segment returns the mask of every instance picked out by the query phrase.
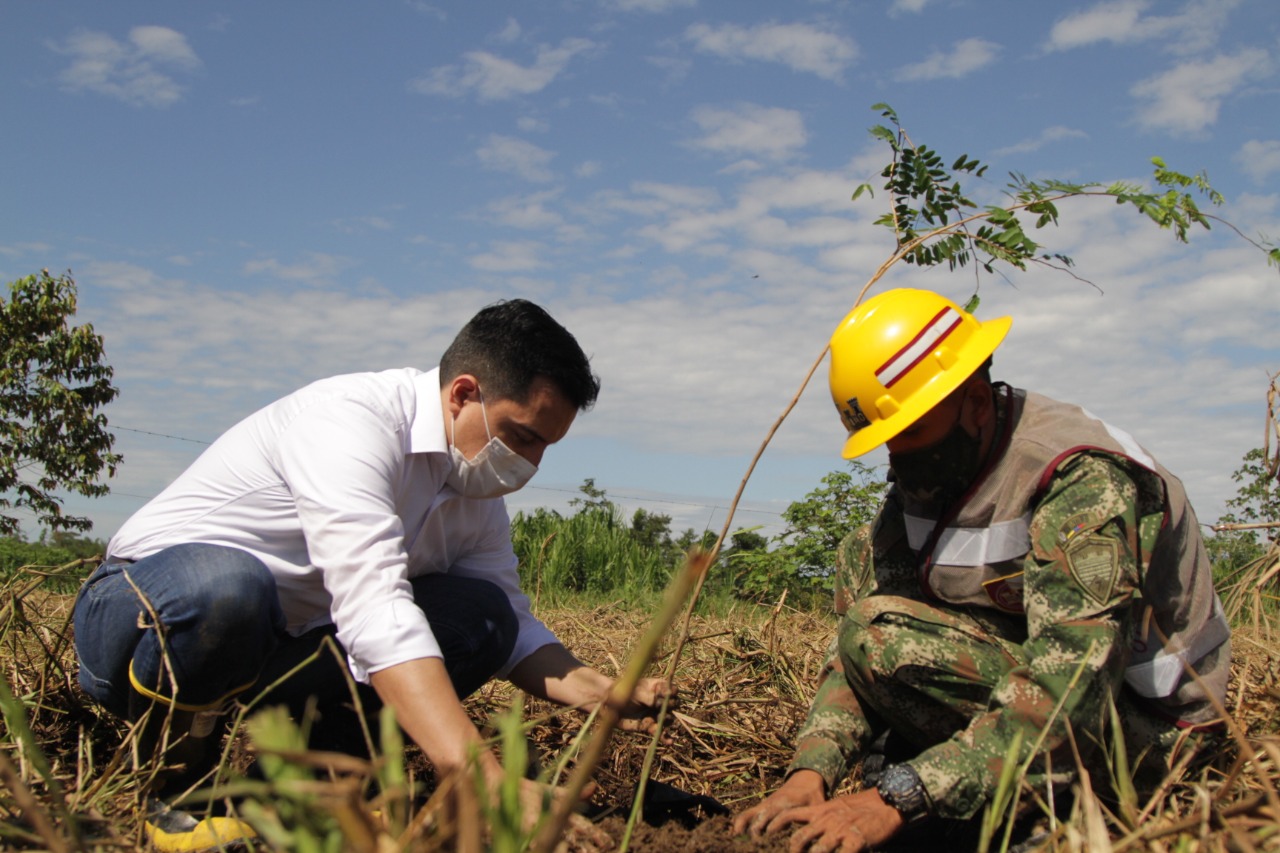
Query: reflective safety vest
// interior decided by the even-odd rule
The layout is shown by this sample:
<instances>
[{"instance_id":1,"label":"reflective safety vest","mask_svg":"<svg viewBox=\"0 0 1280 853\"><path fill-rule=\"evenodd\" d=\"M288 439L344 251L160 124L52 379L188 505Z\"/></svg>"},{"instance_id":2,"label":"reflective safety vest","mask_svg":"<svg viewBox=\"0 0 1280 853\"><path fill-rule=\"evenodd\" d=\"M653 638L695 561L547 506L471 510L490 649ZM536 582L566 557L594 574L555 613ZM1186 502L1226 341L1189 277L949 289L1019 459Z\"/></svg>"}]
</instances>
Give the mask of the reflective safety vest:
<instances>
[{"instance_id":1,"label":"reflective safety vest","mask_svg":"<svg viewBox=\"0 0 1280 853\"><path fill-rule=\"evenodd\" d=\"M953 604L993 608L1010 613L1023 613L1022 572L1032 546L1029 526L1042 494L1061 463L1080 452L1102 452L1124 460L1126 469L1148 482L1159 482L1163 492L1164 520L1143 571L1140 598L1135 597L1135 636L1125 679L1134 692L1158 703L1174 718L1187 719L1182 709L1196 708L1193 717L1212 717L1205 691L1221 700L1225 695L1229 658L1229 626L1212 583L1211 568L1194 513L1180 481L1155 461L1128 433L1111 426L1079 407L997 383L995 393L1004 397L1000 410L1004 426L995 460L958 506L941 519L930 518L902 493L908 546L919 555L922 588L928 596ZM1088 565L1073 567L1081 584L1108 584L1110 565L1090 574ZM1197 671L1201 684L1187 674L1184 663ZM1110 588L1096 590L1100 601L1110 596Z\"/></svg>"}]
</instances>

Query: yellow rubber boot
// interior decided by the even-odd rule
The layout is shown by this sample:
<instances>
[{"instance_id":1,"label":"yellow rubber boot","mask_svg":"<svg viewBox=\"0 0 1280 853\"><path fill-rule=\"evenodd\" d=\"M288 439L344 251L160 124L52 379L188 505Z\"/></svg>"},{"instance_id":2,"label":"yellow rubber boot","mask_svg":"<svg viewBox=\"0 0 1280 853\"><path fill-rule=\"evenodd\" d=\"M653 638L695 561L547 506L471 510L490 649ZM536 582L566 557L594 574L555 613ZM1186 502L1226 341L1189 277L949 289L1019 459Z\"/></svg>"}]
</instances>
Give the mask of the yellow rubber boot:
<instances>
[{"instance_id":1,"label":"yellow rubber boot","mask_svg":"<svg viewBox=\"0 0 1280 853\"><path fill-rule=\"evenodd\" d=\"M253 828L243 821L229 817L209 817L199 820L189 813L173 808L158 800L153 800L149 805L149 811L144 824L145 833L153 849L167 853L193 853L197 851L224 850L248 850L257 836Z\"/></svg>"}]
</instances>

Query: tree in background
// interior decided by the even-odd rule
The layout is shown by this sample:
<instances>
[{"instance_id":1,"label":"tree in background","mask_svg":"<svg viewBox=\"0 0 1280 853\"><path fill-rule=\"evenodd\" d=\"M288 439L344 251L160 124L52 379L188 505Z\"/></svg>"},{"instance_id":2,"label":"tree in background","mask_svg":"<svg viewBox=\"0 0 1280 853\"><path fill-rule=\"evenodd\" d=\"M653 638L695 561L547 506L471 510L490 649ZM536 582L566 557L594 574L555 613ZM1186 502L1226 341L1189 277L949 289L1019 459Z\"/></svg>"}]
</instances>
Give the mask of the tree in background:
<instances>
[{"instance_id":1,"label":"tree in background","mask_svg":"<svg viewBox=\"0 0 1280 853\"><path fill-rule=\"evenodd\" d=\"M736 548L729 553L728 559L740 596L775 600L785 591L791 595L793 604L809 605L830 589L837 547L846 535L874 518L888 485L872 468L852 460L847 470L832 471L822 478L820 486L807 494L803 500L791 503L782 516L786 524L773 549Z\"/></svg>"},{"instance_id":2,"label":"tree in background","mask_svg":"<svg viewBox=\"0 0 1280 853\"><path fill-rule=\"evenodd\" d=\"M605 490L596 486L594 478L586 478L579 489L583 496L570 499L569 505L577 508L578 513L594 512L598 511L613 515L617 512L617 507L612 501L608 499Z\"/></svg>"},{"instance_id":3,"label":"tree in background","mask_svg":"<svg viewBox=\"0 0 1280 853\"><path fill-rule=\"evenodd\" d=\"M0 302L0 535L11 536L19 532L19 518L14 512L33 514L37 522L51 531L92 529L89 518L64 515L59 490L91 497L105 495L110 489L100 480L111 477L123 457L111 451L115 440L100 409L117 396L112 368L104 362L103 340L88 323L74 327L68 320L76 313L76 285L70 274L54 277L46 270L10 283L8 302Z\"/></svg>"},{"instance_id":4,"label":"tree in background","mask_svg":"<svg viewBox=\"0 0 1280 853\"><path fill-rule=\"evenodd\" d=\"M659 551L675 553L675 545L672 540L670 526L672 519L670 515L649 512L642 508L638 508L633 515L631 525L631 534L639 545Z\"/></svg>"},{"instance_id":5,"label":"tree in background","mask_svg":"<svg viewBox=\"0 0 1280 853\"><path fill-rule=\"evenodd\" d=\"M1217 576L1221 577L1260 558L1266 553L1280 548L1280 372L1271 376L1266 398L1266 440L1263 446L1249 451L1244 455L1241 466L1231 475L1239 487L1236 496L1226 502L1226 511L1213 527L1214 535L1205 540Z\"/></svg>"}]
</instances>

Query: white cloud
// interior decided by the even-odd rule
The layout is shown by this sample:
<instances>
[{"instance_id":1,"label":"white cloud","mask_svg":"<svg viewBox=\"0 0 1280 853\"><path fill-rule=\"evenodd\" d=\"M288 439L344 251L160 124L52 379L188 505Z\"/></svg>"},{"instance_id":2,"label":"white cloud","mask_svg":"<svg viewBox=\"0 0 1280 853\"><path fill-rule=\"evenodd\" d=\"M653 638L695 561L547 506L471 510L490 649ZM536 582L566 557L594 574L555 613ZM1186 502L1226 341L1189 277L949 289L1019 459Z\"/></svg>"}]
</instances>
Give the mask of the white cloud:
<instances>
[{"instance_id":1,"label":"white cloud","mask_svg":"<svg viewBox=\"0 0 1280 853\"><path fill-rule=\"evenodd\" d=\"M1250 140L1244 144L1234 158L1244 172L1260 185L1271 175L1280 172L1280 138L1270 140Z\"/></svg>"},{"instance_id":2,"label":"white cloud","mask_svg":"<svg viewBox=\"0 0 1280 853\"><path fill-rule=\"evenodd\" d=\"M563 215L549 209L547 205L560 197L557 191L548 191L522 196L511 196L497 200L488 205L489 216L494 223L523 230L538 230L557 227L564 223Z\"/></svg>"},{"instance_id":3,"label":"white cloud","mask_svg":"<svg viewBox=\"0 0 1280 853\"><path fill-rule=\"evenodd\" d=\"M449 16L444 9L437 5L419 0L407 0L407 5L412 9L421 14L432 17L440 21L447 21Z\"/></svg>"},{"instance_id":4,"label":"white cloud","mask_svg":"<svg viewBox=\"0 0 1280 853\"><path fill-rule=\"evenodd\" d=\"M333 220L334 227L341 232L349 234L358 234L365 233L371 230L376 231L387 231L393 229L393 223L385 217L369 215L365 216L353 217Z\"/></svg>"},{"instance_id":5,"label":"white cloud","mask_svg":"<svg viewBox=\"0 0 1280 853\"><path fill-rule=\"evenodd\" d=\"M747 154L777 159L785 158L806 143L807 136L801 114L793 110L747 103L731 109L707 106L697 107L691 116L705 134L691 143L698 147L722 153L737 155Z\"/></svg>"},{"instance_id":6,"label":"white cloud","mask_svg":"<svg viewBox=\"0 0 1280 853\"><path fill-rule=\"evenodd\" d=\"M502 100L540 92L549 85L563 72L574 57L596 47L592 41L579 38L564 39L557 47L539 46L533 65L525 66L486 51L472 51L465 54L463 64L443 66L431 70L425 75L410 82L410 90L424 94L460 97L472 94L482 101Z\"/></svg>"},{"instance_id":7,"label":"white cloud","mask_svg":"<svg viewBox=\"0 0 1280 853\"><path fill-rule=\"evenodd\" d=\"M505 43L512 43L519 39L523 29L514 17L509 17L503 29L493 37L498 41Z\"/></svg>"},{"instance_id":8,"label":"white cloud","mask_svg":"<svg viewBox=\"0 0 1280 853\"><path fill-rule=\"evenodd\" d=\"M1139 26L1140 13L1149 5L1149 0L1117 0L1113 2L1100 3L1090 8L1072 13L1055 23L1049 37L1048 48L1054 50L1065 50L1104 41L1122 43L1147 37Z\"/></svg>"},{"instance_id":9,"label":"white cloud","mask_svg":"<svg viewBox=\"0 0 1280 853\"><path fill-rule=\"evenodd\" d=\"M817 27L804 24L765 23L750 27L728 24L716 26L705 24L690 25L684 36L694 43L695 49L733 60L754 60L779 63L795 71L812 73L824 79L838 81L846 67L857 58L857 45L850 39Z\"/></svg>"},{"instance_id":10,"label":"white cloud","mask_svg":"<svg viewBox=\"0 0 1280 853\"><path fill-rule=\"evenodd\" d=\"M52 249L51 245L41 242L31 242L29 243L19 243L7 245L0 244L0 254L9 257L21 257L30 254L43 254L48 252Z\"/></svg>"},{"instance_id":11,"label":"white cloud","mask_svg":"<svg viewBox=\"0 0 1280 853\"><path fill-rule=\"evenodd\" d=\"M519 138L491 134L483 146L477 150L477 157L481 165L488 170L515 174L531 182L545 182L553 179L548 165L555 154Z\"/></svg>"},{"instance_id":12,"label":"white cloud","mask_svg":"<svg viewBox=\"0 0 1280 853\"><path fill-rule=\"evenodd\" d=\"M924 10L930 0L892 0L889 11L890 15L895 15L903 13L907 13L918 14Z\"/></svg>"},{"instance_id":13,"label":"white cloud","mask_svg":"<svg viewBox=\"0 0 1280 853\"><path fill-rule=\"evenodd\" d=\"M472 267L483 272L498 273L508 273L532 271L546 266L539 256L544 247L541 243L533 241L496 241L491 244L490 251L473 256L468 260Z\"/></svg>"},{"instance_id":14,"label":"white cloud","mask_svg":"<svg viewBox=\"0 0 1280 853\"><path fill-rule=\"evenodd\" d=\"M267 275L285 281L316 287L328 286L337 281L341 273L352 266L353 262L349 259L325 253L312 252L307 254L304 260L293 263L286 263L274 258L265 258L250 260L244 264L244 273L251 275Z\"/></svg>"},{"instance_id":15,"label":"white cloud","mask_svg":"<svg viewBox=\"0 0 1280 853\"><path fill-rule=\"evenodd\" d=\"M1112 0L1066 16L1055 23L1045 47L1049 50L1067 50L1102 42L1122 44L1154 40L1161 40L1165 49L1177 53L1190 53L1210 49L1217 41L1232 9L1239 5L1240 0L1188 0L1177 14L1143 16L1153 5L1151 0ZM1166 11L1170 3L1157 7Z\"/></svg>"},{"instance_id":16,"label":"white cloud","mask_svg":"<svg viewBox=\"0 0 1280 853\"><path fill-rule=\"evenodd\" d=\"M1067 139L1088 139L1088 134L1083 131L1063 126L1057 125L1045 129L1037 136L994 151L993 155L1000 156L1012 154L1023 154L1037 151L1047 145Z\"/></svg>"},{"instance_id":17,"label":"white cloud","mask_svg":"<svg viewBox=\"0 0 1280 853\"><path fill-rule=\"evenodd\" d=\"M574 173L577 177L584 178L590 178L599 174L602 170L602 164L598 161L588 160L580 163L574 169Z\"/></svg>"},{"instance_id":18,"label":"white cloud","mask_svg":"<svg viewBox=\"0 0 1280 853\"><path fill-rule=\"evenodd\" d=\"M79 30L53 49L72 58L72 64L59 76L64 88L69 91L92 91L141 107L168 107L182 99L184 88L175 78L174 74L189 74L201 67L201 62L182 34L169 28L157 26L139 26L130 30L127 42L121 42L105 33Z\"/></svg>"},{"instance_id":19,"label":"white cloud","mask_svg":"<svg viewBox=\"0 0 1280 853\"><path fill-rule=\"evenodd\" d=\"M600 403L550 458L536 483L547 486L594 476L604 487L657 487L674 494L730 495L758 444L792 395L867 275L887 254L883 230L866 224L884 205L878 196L869 215L847 197L864 163L828 171L776 168L767 176L745 178L723 192L695 184L636 182L620 197L600 197L608 216L629 219L630 230L595 259L609 261L630 284L615 294L608 275L577 285L571 256L550 257L546 243L530 240L493 242L467 259L481 275L463 276L448 288L359 299L344 287L299 291L265 287L247 290L170 281L135 265L86 265L81 291L102 300L85 314L112 344L112 361L125 393L111 411L112 423L177 435L210 438L254 408L320 375L409 364L430 367L459 325L483 304L518 291L536 299L578 336L606 383ZM1255 426L1266 384L1255 355L1231 355L1239 340L1257 340L1274 356L1269 330L1280 320L1280 304L1270 297L1274 275L1251 249L1182 246L1126 209L1087 200L1065 212L1051 248L1076 256L1079 272L1102 290L1036 269L1006 282L984 279L980 317L1014 314L1014 329L995 359L997 377L1081 404L1134 434L1188 484L1203 520L1215 518L1241 454L1258 441ZM773 499L787 494L766 469L787 469L797 497L838 463L840 433L820 371L764 457L747 496L765 487ZM125 446L130 463L118 491L150 495L190 459L154 462ZM927 286L963 301L973 278L898 266L891 286ZM533 220L550 211L552 193L509 200ZM642 463L628 466L591 452L595 441ZM522 277L553 266L559 285ZM731 249L705 268L700 262L717 243ZM599 222L598 209L576 211L587 222ZM1206 422L1215 424L1214 441L1203 440Z\"/></svg>"},{"instance_id":20,"label":"white cloud","mask_svg":"<svg viewBox=\"0 0 1280 853\"><path fill-rule=\"evenodd\" d=\"M1271 71L1272 64L1266 50L1244 49L1235 55L1220 55L1210 60L1185 62L1165 72L1143 80L1131 87L1130 93L1141 102L1137 117L1140 124L1148 128L1168 130L1177 133L1196 133L1216 122L1222 101L1252 79L1263 76Z\"/></svg>"},{"instance_id":21,"label":"white cloud","mask_svg":"<svg viewBox=\"0 0 1280 853\"><path fill-rule=\"evenodd\" d=\"M645 58L645 61L662 71L665 82L669 84L678 82L686 78L692 67L692 62L686 59L662 56L650 56Z\"/></svg>"},{"instance_id":22,"label":"white cloud","mask_svg":"<svg viewBox=\"0 0 1280 853\"><path fill-rule=\"evenodd\" d=\"M992 62L1001 48L996 44L977 37L957 41L950 52L936 51L932 53L923 61L902 67L894 74L898 80L911 81L932 80L942 78L960 78Z\"/></svg>"},{"instance_id":23,"label":"white cloud","mask_svg":"<svg viewBox=\"0 0 1280 853\"><path fill-rule=\"evenodd\" d=\"M697 0L612 0L613 7L623 11L658 13L669 11L673 9L691 7L696 5Z\"/></svg>"}]
</instances>

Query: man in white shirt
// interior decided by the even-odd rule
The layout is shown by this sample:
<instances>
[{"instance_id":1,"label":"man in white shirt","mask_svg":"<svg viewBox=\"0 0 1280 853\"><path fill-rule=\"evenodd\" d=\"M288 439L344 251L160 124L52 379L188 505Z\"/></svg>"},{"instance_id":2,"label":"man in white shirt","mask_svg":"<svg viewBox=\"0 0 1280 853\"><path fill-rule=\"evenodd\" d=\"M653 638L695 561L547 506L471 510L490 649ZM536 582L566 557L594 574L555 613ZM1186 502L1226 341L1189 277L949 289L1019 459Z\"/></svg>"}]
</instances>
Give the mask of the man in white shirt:
<instances>
[{"instance_id":1,"label":"man in white shirt","mask_svg":"<svg viewBox=\"0 0 1280 853\"><path fill-rule=\"evenodd\" d=\"M108 545L108 559L80 591L74 618L81 684L92 697L120 716L152 718L143 728L154 740L167 718L170 745L155 749L160 764L185 764L185 772L162 775L161 798L207 771L218 729L210 721L236 695L249 699L335 636L368 704L386 703L441 775L459 769L477 749L481 771L496 783L502 772L459 700L496 675L534 695L566 705L591 707L605 697L612 679L578 661L531 612L520 589L503 496L528 482L547 447L565 437L577 413L593 406L600 386L575 338L539 307L521 299L489 305L464 327L431 373L406 369L322 379L260 410L230 429L165 490L128 520ZM352 698L332 655L323 655L266 697L300 712L309 699L319 702L322 723L342 719L338 705ZM228 819L196 820L157 803L147 827L156 846L189 849L195 833L205 832L214 844L243 829ZM629 708L632 727L646 727L669 685L647 678Z\"/></svg>"}]
</instances>

